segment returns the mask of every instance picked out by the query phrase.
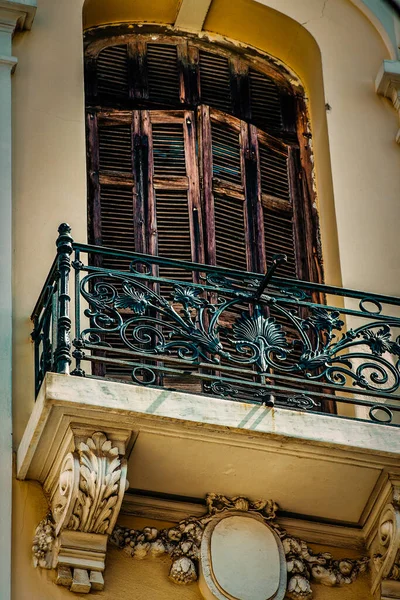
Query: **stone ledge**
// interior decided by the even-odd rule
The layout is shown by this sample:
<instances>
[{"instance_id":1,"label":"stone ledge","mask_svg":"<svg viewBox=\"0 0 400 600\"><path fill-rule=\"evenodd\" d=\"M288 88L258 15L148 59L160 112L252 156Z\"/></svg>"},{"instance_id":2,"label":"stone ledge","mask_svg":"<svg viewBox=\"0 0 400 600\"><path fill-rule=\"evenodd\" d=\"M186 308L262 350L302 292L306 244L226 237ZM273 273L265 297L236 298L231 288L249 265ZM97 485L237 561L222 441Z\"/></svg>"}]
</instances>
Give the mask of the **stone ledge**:
<instances>
[{"instance_id":1,"label":"stone ledge","mask_svg":"<svg viewBox=\"0 0 400 600\"><path fill-rule=\"evenodd\" d=\"M320 455L333 460L335 453L351 453L351 461L370 465L376 463L399 471L400 438L398 428L370 422L360 421L345 418L249 404L230 400L120 383L90 378L81 378L51 373L47 373L18 450L17 469L19 479L27 477L35 450L45 431L47 421L56 410L73 415L77 422L88 417L96 420L96 428L100 428L99 421L114 425L117 417L120 426L140 425L149 431L155 425L158 431L176 424L179 428L196 426L196 436L219 439L221 429L246 447L249 443L247 435L251 434L252 446L280 445L285 441L285 447L291 446L295 455L300 449L303 455ZM326 447L332 448L327 457Z\"/></svg>"}]
</instances>

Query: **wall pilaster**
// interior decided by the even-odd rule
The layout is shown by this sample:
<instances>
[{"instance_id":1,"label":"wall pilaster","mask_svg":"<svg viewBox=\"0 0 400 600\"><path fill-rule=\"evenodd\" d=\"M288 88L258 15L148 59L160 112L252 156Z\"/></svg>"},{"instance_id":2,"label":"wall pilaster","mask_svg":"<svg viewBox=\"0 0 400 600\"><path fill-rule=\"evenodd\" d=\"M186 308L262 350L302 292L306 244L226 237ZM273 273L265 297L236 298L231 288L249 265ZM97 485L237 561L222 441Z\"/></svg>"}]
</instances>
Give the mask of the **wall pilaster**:
<instances>
[{"instance_id":1,"label":"wall pilaster","mask_svg":"<svg viewBox=\"0 0 400 600\"><path fill-rule=\"evenodd\" d=\"M0 557L0 583L2 599L9 600L11 596L11 495L12 473L12 303L12 149L11 112L11 77L18 60L12 56L12 36L17 28L23 29L30 27L34 15L36 2L22 4L10 0L0 2L0 184L0 279L1 283L0 302L0 451L1 455L0 470Z\"/></svg>"}]
</instances>

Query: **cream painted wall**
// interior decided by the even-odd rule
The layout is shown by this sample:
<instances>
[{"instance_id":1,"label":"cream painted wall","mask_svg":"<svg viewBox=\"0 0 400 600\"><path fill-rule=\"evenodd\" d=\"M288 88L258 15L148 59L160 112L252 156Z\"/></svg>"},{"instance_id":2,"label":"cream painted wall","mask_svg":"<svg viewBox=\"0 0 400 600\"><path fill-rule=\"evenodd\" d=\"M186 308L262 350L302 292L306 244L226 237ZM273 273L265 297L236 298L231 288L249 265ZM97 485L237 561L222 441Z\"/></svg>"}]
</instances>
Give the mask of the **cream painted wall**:
<instances>
[{"instance_id":1,"label":"cream painted wall","mask_svg":"<svg viewBox=\"0 0 400 600\"><path fill-rule=\"evenodd\" d=\"M374 83L381 61L390 57L383 41L366 17L348 0L306 0L301 2L290 0L261 0L266 4L299 21L314 37L321 51L326 102L332 107L327 116L342 279L344 286L370 290L379 293L400 294L399 246L397 241L400 218L400 150L394 139L398 127L396 113L389 101L374 94ZM296 47L292 46L292 53L296 54Z\"/></svg>"},{"instance_id":2,"label":"cream painted wall","mask_svg":"<svg viewBox=\"0 0 400 600\"><path fill-rule=\"evenodd\" d=\"M33 372L30 315L54 256L58 225L64 221L69 222L77 239L86 241L86 179L83 83L82 0L70 0L64 1L40 0L33 30L27 34L18 34L14 41L14 51L20 62L13 83L14 216L14 345L15 349L14 388L14 442L18 443L33 406Z\"/></svg>"}]
</instances>

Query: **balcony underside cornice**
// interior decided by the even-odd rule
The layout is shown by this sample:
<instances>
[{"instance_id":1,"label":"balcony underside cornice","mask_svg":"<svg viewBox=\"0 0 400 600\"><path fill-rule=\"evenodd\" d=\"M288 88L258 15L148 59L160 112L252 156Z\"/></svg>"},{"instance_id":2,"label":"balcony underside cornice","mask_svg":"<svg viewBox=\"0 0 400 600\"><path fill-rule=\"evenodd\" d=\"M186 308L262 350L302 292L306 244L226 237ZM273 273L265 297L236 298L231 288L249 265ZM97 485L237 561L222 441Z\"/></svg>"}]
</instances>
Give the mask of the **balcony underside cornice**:
<instances>
[{"instance_id":1,"label":"balcony underside cornice","mask_svg":"<svg viewBox=\"0 0 400 600\"><path fill-rule=\"evenodd\" d=\"M119 431L127 441L128 477L131 487L194 497L203 497L211 489L219 489L230 494L246 493L250 497L275 496L284 511L316 519L335 521L363 527L386 479L400 477L398 458L400 443L397 428L331 416L247 404L238 402L88 378L80 378L48 373L39 395L18 451L18 477L34 479L43 483L49 476L58 454L68 451L68 433L72 427L95 431Z\"/></svg>"},{"instance_id":2,"label":"balcony underside cornice","mask_svg":"<svg viewBox=\"0 0 400 600\"><path fill-rule=\"evenodd\" d=\"M48 498L52 515L42 521L38 528L38 541L46 522L58 538L57 552L46 568L57 567L57 582L77 592L102 589L107 535L111 533L120 512L150 519L181 520L204 512L204 505L186 504L183 497L202 498L212 489L226 497L275 498L281 509L279 525L307 542L354 548L377 558L373 586L398 585L391 570L397 541L390 542L390 552L378 544L379 532L397 510L400 469L398 462L400 441L397 429L378 424L331 416L250 404L180 392L113 382L98 378L83 378L47 372L18 452L18 478L39 480ZM85 501L87 468L89 464L100 493L113 500L111 513L107 518L89 514L83 524L84 513L79 508ZM115 475L116 485L108 492L109 479L99 480L111 469ZM158 498L151 497L149 491L157 492Z\"/></svg>"}]
</instances>

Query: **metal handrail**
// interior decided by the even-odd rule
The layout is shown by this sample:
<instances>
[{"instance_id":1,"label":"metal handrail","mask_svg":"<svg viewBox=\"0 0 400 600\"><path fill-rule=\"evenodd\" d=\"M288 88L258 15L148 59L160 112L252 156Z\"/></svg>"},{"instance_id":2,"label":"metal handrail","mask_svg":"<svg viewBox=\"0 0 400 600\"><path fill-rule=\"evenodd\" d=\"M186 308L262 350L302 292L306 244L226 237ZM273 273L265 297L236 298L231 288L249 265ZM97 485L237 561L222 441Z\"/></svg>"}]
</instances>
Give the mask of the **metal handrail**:
<instances>
[{"instance_id":1,"label":"metal handrail","mask_svg":"<svg viewBox=\"0 0 400 600\"><path fill-rule=\"evenodd\" d=\"M400 316L391 315L392 307L400 305L400 298L279 277L274 274L285 257L278 255L267 274L244 272L213 266L77 243L72 240L69 226L63 223L58 230L57 255L33 313L34 326L36 389L37 393L47 370L68 374L74 361L73 375L122 378L138 385L164 386L237 400L318 412L337 412L340 405L354 405L354 417L396 424L400 411L400 338ZM70 341L71 326L69 284L73 287L74 305L74 340ZM327 296L345 298L344 306L333 306L324 302ZM116 258L125 262L120 269L113 268L112 261ZM167 276L172 266L174 277ZM70 281L70 270L76 275Z\"/></svg>"}]
</instances>

